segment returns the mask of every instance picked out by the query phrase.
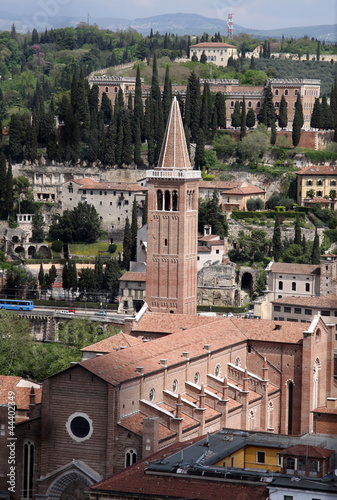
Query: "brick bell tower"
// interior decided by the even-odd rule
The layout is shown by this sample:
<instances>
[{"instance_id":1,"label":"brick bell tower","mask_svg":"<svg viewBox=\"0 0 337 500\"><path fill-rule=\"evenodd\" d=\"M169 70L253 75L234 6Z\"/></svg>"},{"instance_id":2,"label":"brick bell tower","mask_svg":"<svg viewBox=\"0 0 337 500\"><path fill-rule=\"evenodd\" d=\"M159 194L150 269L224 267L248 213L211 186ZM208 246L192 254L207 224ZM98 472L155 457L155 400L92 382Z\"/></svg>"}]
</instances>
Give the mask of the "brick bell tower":
<instances>
[{"instance_id":1,"label":"brick bell tower","mask_svg":"<svg viewBox=\"0 0 337 500\"><path fill-rule=\"evenodd\" d=\"M197 306L197 247L198 225L198 183L201 178L200 171L193 170L190 164L183 125L178 102L174 96L158 164L153 170L147 171L148 199L147 261L146 282L146 301L151 311L167 313L196 314Z\"/></svg>"}]
</instances>

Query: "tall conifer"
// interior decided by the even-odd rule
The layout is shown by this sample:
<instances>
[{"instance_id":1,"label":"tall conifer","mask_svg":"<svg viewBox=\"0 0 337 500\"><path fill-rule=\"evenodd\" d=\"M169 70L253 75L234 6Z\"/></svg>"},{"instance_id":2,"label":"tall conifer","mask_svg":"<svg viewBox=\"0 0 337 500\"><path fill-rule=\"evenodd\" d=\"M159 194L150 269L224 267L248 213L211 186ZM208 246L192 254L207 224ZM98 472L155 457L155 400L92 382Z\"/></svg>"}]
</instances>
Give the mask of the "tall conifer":
<instances>
[{"instance_id":1,"label":"tall conifer","mask_svg":"<svg viewBox=\"0 0 337 500\"><path fill-rule=\"evenodd\" d=\"M284 95L282 95L280 103L279 112L279 120L278 120L280 128L282 128L282 129L287 127L288 119L287 112L287 108L286 101Z\"/></svg>"},{"instance_id":2,"label":"tall conifer","mask_svg":"<svg viewBox=\"0 0 337 500\"><path fill-rule=\"evenodd\" d=\"M244 96L242 104L241 119L240 138L241 141L246 135L246 109L245 98Z\"/></svg>"}]
</instances>

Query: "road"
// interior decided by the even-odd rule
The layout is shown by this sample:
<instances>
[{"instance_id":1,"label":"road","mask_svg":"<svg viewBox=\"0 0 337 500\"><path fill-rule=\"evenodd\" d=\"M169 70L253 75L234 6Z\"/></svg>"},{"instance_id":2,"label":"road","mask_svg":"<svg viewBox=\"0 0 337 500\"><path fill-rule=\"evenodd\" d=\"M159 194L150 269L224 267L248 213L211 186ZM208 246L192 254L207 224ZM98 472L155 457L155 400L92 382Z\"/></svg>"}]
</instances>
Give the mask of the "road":
<instances>
[{"instance_id":1,"label":"road","mask_svg":"<svg viewBox=\"0 0 337 500\"><path fill-rule=\"evenodd\" d=\"M68 309L66 308L62 308L42 306L34 306L34 309L31 311L18 311L21 315L26 316L31 316L35 314L45 316L51 316L59 318L69 319L89 319L93 321L112 323L124 324L125 320L126 319L135 317L130 315L124 314L119 314L115 311L106 310L107 314L103 316L99 316L94 314L99 310L92 309L80 308L76 308L76 314L67 314L60 312Z\"/></svg>"}]
</instances>

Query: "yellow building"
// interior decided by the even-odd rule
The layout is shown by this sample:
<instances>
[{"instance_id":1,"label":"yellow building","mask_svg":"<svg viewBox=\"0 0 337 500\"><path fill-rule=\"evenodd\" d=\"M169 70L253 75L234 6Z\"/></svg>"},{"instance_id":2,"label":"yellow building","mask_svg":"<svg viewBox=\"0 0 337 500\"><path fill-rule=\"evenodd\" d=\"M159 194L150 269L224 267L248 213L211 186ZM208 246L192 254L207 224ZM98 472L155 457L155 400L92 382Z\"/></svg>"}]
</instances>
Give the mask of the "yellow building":
<instances>
[{"instance_id":1,"label":"yellow building","mask_svg":"<svg viewBox=\"0 0 337 500\"><path fill-rule=\"evenodd\" d=\"M335 209L336 205L337 191L337 165L310 165L297 172L297 203L301 206L308 206L319 203L320 204Z\"/></svg>"},{"instance_id":2,"label":"yellow building","mask_svg":"<svg viewBox=\"0 0 337 500\"><path fill-rule=\"evenodd\" d=\"M231 56L234 60L238 58L237 50L236 46L225 43L219 42L204 42L197 44L190 46L190 55L191 61L194 54L198 59L199 62L201 57L204 51L207 58L207 62L213 62L217 66L227 66L228 60Z\"/></svg>"},{"instance_id":3,"label":"yellow building","mask_svg":"<svg viewBox=\"0 0 337 500\"><path fill-rule=\"evenodd\" d=\"M254 445L245 445L232 452L213 465L227 467L233 467L245 469L265 469L275 472L280 472L281 468L279 458L280 448L274 445L274 447L265 445L265 443L260 446Z\"/></svg>"}]
</instances>

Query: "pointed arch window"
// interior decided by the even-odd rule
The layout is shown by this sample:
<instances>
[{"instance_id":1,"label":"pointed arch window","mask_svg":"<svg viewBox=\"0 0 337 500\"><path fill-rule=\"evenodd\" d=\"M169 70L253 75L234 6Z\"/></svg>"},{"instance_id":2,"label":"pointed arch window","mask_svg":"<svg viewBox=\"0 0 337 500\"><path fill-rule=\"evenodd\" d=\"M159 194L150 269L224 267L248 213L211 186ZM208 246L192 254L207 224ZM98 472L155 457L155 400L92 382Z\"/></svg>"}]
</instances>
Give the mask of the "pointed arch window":
<instances>
[{"instance_id":1,"label":"pointed arch window","mask_svg":"<svg viewBox=\"0 0 337 500\"><path fill-rule=\"evenodd\" d=\"M170 193L169 191L165 191L165 211L170 211L171 207L170 206L171 198Z\"/></svg>"},{"instance_id":2,"label":"pointed arch window","mask_svg":"<svg viewBox=\"0 0 337 500\"><path fill-rule=\"evenodd\" d=\"M24 444L24 449L23 480L23 499L32 499L33 483L34 461L34 453L35 449L34 444L30 441L26 441Z\"/></svg>"},{"instance_id":3,"label":"pointed arch window","mask_svg":"<svg viewBox=\"0 0 337 500\"><path fill-rule=\"evenodd\" d=\"M178 211L178 195L177 191L173 191L172 196L172 210L174 211Z\"/></svg>"},{"instance_id":4,"label":"pointed arch window","mask_svg":"<svg viewBox=\"0 0 337 500\"><path fill-rule=\"evenodd\" d=\"M131 448L127 448L129 449L126 449L125 458L125 467L129 467L129 466L134 464L137 460L137 454L135 450Z\"/></svg>"}]
</instances>

